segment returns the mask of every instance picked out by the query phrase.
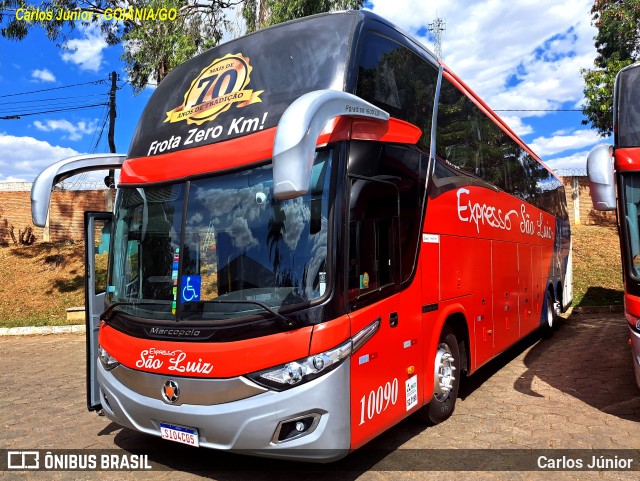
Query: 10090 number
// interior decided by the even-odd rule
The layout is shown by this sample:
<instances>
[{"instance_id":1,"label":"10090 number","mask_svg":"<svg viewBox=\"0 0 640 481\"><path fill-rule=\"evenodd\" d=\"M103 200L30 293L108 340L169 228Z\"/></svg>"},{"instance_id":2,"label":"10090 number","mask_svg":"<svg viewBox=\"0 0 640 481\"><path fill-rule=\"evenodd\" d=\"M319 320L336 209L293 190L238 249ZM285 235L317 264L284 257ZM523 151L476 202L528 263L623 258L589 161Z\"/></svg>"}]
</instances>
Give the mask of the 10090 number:
<instances>
[{"instance_id":1,"label":"10090 number","mask_svg":"<svg viewBox=\"0 0 640 481\"><path fill-rule=\"evenodd\" d=\"M398 379L394 377L393 381L386 382L384 386L380 386L376 389L370 391L368 395L363 396L360 401L360 425L364 424L367 420L371 420L376 415L378 415L385 411L391 406L396 404L398 396Z\"/></svg>"}]
</instances>

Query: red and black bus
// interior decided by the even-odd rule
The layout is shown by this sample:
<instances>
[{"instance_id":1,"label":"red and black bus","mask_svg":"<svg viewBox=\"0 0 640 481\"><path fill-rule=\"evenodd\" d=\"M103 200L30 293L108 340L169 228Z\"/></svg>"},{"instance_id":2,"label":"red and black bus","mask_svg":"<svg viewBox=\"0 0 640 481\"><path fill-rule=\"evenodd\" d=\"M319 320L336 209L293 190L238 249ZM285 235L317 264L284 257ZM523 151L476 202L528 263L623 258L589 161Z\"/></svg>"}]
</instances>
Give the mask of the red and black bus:
<instances>
[{"instance_id":1,"label":"red and black bus","mask_svg":"<svg viewBox=\"0 0 640 481\"><path fill-rule=\"evenodd\" d=\"M616 77L614 91L613 121L614 127L614 146L600 145L592 150L587 161L587 167L593 204L596 210L616 210L619 229L623 271L625 315L628 323L636 382L640 388L640 233L638 211L640 204L640 62L620 70Z\"/></svg>"},{"instance_id":2,"label":"red and black bus","mask_svg":"<svg viewBox=\"0 0 640 481\"><path fill-rule=\"evenodd\" d=\"M369 12L354 11L310 17L265 29L214 48L178 66L160 84L142 114L127 156L79 157L55 164L41 174L32 190L34 222L44 225L52 183L73 173L94 168L121 168L114 213L87 214L88 307L88 408L99 409L122 426L183 443L277 457L329 460L343 456L415 412L431 423L442 422L453 413L460 381L524 336L540 328L550 332L572 301L570 231L563 187L560 181L496 114L428 50L388 22ZM96 231L111 241L106 293L95 293L93 264Z\"/></svg>"}]
</instances>

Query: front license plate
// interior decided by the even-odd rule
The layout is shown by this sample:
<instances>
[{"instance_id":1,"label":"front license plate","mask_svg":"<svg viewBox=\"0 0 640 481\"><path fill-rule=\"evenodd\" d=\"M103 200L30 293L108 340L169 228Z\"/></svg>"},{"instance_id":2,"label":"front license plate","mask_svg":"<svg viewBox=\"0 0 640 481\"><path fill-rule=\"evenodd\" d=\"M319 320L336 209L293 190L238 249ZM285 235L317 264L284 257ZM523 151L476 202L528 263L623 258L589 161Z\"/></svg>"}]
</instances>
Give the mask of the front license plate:
<instances>
[{"instance_id":1,"label":"front license plate","mask_svg":"<svg viewBox=\"0 0 640 481\"><path fill-rule=\"evenodd\" d=\"M161 437L168 440L192 446L199 447L199 439L197 429L169 424L161 423L160 425Z\"/></svg>"}]
</instances>

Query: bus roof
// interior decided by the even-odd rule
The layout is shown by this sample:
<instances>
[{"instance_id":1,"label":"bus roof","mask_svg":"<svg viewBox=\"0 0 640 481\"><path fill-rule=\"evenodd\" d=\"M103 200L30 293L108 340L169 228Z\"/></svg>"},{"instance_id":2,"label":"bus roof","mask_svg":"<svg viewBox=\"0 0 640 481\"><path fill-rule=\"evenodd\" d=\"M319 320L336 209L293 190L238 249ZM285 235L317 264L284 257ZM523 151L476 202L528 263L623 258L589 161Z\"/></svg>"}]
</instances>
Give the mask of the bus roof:
<instances>
[{"instance_id":1,"label":"bus roof","mask_svg":"<svg viewBox=\"0 0 640 481\"><path fill-rule=\"evenodd\" d=\"M368 11L349 11L311 16L270 27L222 44L187 61L174 69L157 87L140 118L129 149L128 159L158 156L163 165L173 162L173 153L226 141L272 129L277 126L282 114L296 99L309 92L326 89L354 92L358 75L358 64L355 60L360 38L367 30L377 31L408 47L433 66L441 65L445 75L503 130L548 170L556 176L499 116L444 64L438 61L432 53L403 31L384 19ZM212 170L236 163L220 158ZM234 142L234 150L242 145Z\"/></svg>"},{"instance_id":2,"label":"bus roof","mask_svg":"<svg viewBox=\"0 0 640 481\"><path fill-rule=\"evenodd\" d=\"M141 117L131 143L128 158L159 155L214 143L250 134L276 126L282 113L296 99L307 92L323 89L343 90L345 85L345 70L350 52L352 35L356 25L364 16L359 12L349 12L341 14L322 15L278 25L226 43L195 57L175 68L157 87Z\"/></svg>"},{"instance_id":3,"label":"bus roof","mask_svg":"<svg viewBox=\"0 0 640 481\"><path fill-rule=\"evenodd\" d=\"M367 27L390 30L397 41L411 45L412 49L436 65L436 59L431 53L389 22L368 11L348 11L316 15L280 24L222 44L187 61L174 69L157 87L140 118L129 149L128 159L166 154L228 140L275 127L286 108L298 98L308 92L325 89L353 92L358 74L350 67L360 35Z\"/></svg>"}]
</instances>

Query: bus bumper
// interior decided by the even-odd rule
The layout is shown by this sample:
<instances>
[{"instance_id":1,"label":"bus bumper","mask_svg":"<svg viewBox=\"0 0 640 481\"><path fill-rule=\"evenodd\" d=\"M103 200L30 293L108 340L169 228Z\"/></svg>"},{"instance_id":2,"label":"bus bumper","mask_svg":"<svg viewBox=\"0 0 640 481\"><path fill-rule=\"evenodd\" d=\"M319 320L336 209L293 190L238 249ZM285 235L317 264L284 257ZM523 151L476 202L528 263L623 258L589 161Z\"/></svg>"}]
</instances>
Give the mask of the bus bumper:
<instances>
[{"instance_id":1,"label":"bus bumper","mask_svg":"<svg viewBox=\"0 0 640 481\"><path fill-rule=\"evenodd\" d=\"M631 347L635 376L638 387L640 387L640 334L636 331L630 327L629 327L631 342Z\"/></svg>"},{"instance_id":2,"label":"bus bumper","mask_svg":"<svg viewBox=\"0 0 640 481\"><path fill-rule=\"evenodd\" d=\"M201 446L253 455L286 459L327 462L343 458L350 450L350 418L349 391L350 364L348 358L339 367L325 375L302 385L282 392L267 391L245 399L214 405L170 405L161 400L141 395L120 382L110 371L106 371L99 361L97 371L103 409L107 417L122 426L160 437L160 423L168 423L197 429ZM280 442L273 438L282 422L310 415L320 418L312 430L294 439ZM174 378L179 383L181 378Z\"/></svg>"}]
</instances>

